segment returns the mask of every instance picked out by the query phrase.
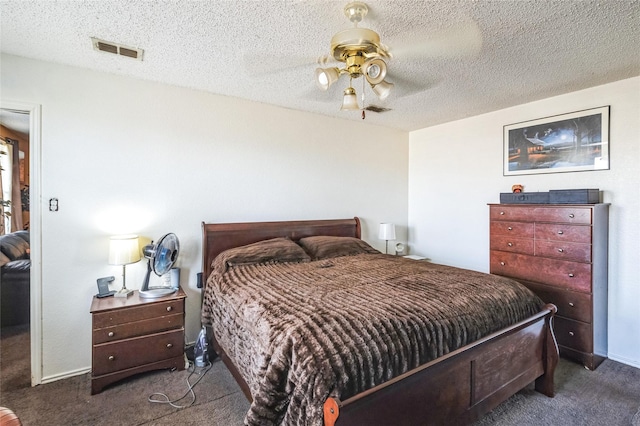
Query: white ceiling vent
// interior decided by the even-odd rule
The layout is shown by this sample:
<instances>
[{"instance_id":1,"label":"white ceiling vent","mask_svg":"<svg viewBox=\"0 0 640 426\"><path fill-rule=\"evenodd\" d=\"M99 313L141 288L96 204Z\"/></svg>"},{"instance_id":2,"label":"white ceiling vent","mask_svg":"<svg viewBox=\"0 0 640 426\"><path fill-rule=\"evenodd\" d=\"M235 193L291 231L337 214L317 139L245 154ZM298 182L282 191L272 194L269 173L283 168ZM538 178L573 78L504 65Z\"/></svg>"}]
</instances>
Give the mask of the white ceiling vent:
<instances>
[{"instance_id":1,"label":"white ceiling vent","mask_svg":"<svg viewBox=\"0 0 640 426\"><path fill-rule=\"evenodd\" d=\"M142 61L143 55L143 49L129 47L116 43L99 39L94 37L91 37L92 42L94 50L110 53L127 57L135 59Z\"/></svg>"}]
</instances>

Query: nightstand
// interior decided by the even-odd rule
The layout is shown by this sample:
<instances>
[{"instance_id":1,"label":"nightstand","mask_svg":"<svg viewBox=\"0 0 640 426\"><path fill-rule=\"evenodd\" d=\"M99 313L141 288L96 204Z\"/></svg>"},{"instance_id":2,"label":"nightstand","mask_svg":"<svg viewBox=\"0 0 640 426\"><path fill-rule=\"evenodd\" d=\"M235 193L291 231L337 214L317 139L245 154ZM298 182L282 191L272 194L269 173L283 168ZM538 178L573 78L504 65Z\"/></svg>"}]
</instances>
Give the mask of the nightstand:
<instances>
[{"instance_id":1,"label":"nightstand","mask_svg":"<svg viewBox=\"0 0 640 426\"><path fill-rule=\"evenodd\" d=\"M92 321L92 362L91 395L98 393L106 386L135 374L158 369L176 369L181 370L185 369L184 350L184 319L186 294L180 288L175 294L155 299L141 299L137 290L129 298L116 298L112 297L100 298L94 297L91 307Z\"/></svg>"}]
</instances>

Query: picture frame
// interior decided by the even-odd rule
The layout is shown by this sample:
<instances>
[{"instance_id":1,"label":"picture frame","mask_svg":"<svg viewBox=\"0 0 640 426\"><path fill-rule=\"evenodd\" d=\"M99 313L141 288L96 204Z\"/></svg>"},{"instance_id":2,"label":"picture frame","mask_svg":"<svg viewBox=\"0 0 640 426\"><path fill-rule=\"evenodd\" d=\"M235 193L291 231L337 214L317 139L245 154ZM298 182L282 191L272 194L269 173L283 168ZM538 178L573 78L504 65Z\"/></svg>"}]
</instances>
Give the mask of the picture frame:
<instances>
[{"instance_id":1,"label":"picture frame","mask_svg":"<svg viewBox=\"0 0 640 426\"><path fill-rule=\"evenodd\" d=\"M549 173L606 170L610 168L609 155L609 106L595 108L537 119L503 126L503 176Z\"/></svg>"}]
</instances>

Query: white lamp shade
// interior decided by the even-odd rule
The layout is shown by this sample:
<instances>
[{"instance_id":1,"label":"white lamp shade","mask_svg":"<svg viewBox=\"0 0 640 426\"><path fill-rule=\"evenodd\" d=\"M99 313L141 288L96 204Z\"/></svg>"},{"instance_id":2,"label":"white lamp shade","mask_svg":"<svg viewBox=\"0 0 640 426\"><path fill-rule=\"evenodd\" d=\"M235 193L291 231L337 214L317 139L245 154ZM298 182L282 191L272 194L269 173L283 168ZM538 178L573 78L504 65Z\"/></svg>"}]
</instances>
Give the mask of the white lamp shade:
<instances>
[{"instance_id":1,"label":"white lamp shade","mask_svg":"<svg viewBox=\"0 0 640 426\"><path fill-rule=\"evenodd\" d=\"M124 265L137 262L141 259L138 236L134 235L122 235L120 236L113 236L110 238L109 253L109 264L114 265Z\"/></svg>"},{"instance_id":2,"label":"white lamp shade","mask_svg":"<svg viewBox=\"0 0 640 426\"><path fill-rule=\"evenodd\" d=\"M391 91L395 84L384 81L381 81L381 82L377 84L372 86L372 88L373 92L377 95L380 100L382 100L386 99L389 95Z\"/></svg>"},{"instance_id":3,"label":"white lamp shade","mask_svg":"<svg viewBox=\"0 0 640 426\"><path fill-rule=\"evenodd\" d=\"M391 223L381 223L379 227L379 239L384 240L395 240L396 238L395 229L395 225Z\"/></svg>"},{"instance_id":4,"label":"white lamp shade","mask_svg":"<svg viewBox=\"0 0 640 426\"><path fill-rule=\"evenodd\" d=\"M352 87L348 87L344 92L343 102L341 110L351 111L355 110L359 110L360 108L358 104L356 93Z\"/></svg>"},{"instance_id":5,"label":"white lamp shade","mask_svg":"<svg viewBox=\"0 0 640 426\"><path fill-rule=\"evenodd\" d=\"M338 80L340 74L338 68L317 68L315 72L316 78L316 82L319 88L326 91L334 82Z\"/></svg>"}]
</instances>

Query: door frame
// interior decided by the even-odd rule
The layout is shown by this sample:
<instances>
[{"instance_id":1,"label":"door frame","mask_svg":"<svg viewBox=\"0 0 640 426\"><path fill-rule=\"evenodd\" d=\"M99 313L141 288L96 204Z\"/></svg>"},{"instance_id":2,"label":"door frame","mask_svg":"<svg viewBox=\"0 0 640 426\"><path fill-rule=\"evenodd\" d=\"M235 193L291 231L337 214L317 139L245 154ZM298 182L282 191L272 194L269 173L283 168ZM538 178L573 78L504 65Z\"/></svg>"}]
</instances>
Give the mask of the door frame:
<instances>
[{"instance_id":1,"label":"door frame","mask_svg":"<svg viewBox=\"0 0 640 426\"><path fill-rule=\"evenodd\" d=\"M29 151L30 155L29 168L30 226L29 230L30 236L30 257L31 261L30 274L30 342L31 364L31 385L36 386L42 382L42 292L42 225L41 178L42 169L41 164L41 105L27 102L15 101L0 99L0 108L25 112L29 113Z\"/></svg>"}]
</instances>

